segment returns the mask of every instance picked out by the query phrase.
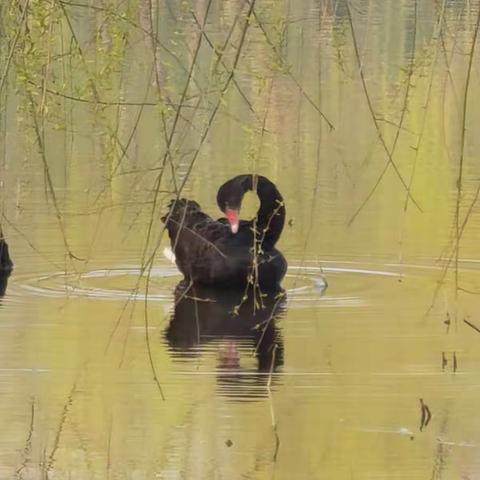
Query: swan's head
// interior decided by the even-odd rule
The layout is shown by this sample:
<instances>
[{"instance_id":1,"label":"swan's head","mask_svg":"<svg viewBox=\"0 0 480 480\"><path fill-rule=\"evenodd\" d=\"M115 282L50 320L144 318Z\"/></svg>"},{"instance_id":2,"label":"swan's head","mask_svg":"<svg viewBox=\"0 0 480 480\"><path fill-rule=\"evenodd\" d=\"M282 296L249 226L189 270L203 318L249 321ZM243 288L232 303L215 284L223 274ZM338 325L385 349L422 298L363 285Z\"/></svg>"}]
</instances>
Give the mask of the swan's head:
<instances>
[{"instance_id":1,"label":"swan's head","mask_svg":"<svg viewBox=\"0 0 480 480\"><path fill-rule=\"evenodd\" d=\"M246 192L252 190L252 175L240 175L228 181L220 187L217 196L217 203L220 209L225 215L229 223L230 227L232 233L237 233L239 228L239 214L243 198Z\"/></svg>"}]
</instances>

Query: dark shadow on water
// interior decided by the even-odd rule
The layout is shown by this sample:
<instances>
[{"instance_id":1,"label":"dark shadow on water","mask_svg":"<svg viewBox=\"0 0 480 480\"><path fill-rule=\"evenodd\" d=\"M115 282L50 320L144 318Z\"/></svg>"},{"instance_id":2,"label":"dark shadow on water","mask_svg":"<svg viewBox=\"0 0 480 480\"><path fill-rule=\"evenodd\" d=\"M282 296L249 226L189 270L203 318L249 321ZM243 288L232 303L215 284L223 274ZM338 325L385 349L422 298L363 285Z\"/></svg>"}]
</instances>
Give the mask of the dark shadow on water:
<instances>
[{"instance_id":1,"label":"dark shadow on water","mask_svg":"<svg viewBox=\"0 0 480 480\"><path fill-rule=\"evenodd\" d=\"M214 349L217 353L216 375L219 394L241 400L250 400L268 395L268 384L275 385L277 379L274 374L283 364L283 340L276 321L285 312L286 298L283 291L272 293L262 297L262 306L256 305L251 294L242 302L243 292L210 289L197 287L188 289L182 281L175 290L175 304L173 314L164 335L175 359L195 359L207 350Z\"/></svg>"}]
</instances>

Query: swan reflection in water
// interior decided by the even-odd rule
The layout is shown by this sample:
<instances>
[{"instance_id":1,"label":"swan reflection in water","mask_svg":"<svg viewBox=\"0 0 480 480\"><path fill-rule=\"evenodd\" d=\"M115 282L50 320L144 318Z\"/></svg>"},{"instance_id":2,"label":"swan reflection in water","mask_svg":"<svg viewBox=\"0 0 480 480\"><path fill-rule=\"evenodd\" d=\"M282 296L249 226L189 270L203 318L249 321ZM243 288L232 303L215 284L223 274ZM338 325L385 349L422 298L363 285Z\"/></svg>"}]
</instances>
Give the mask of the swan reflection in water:
<instances>
[{"instance_id":1,"label":"swan reflection in water","mask_svg":"<svg viewBox=\"0 0 480 480\"><path fill-rule=\"evenodd\" d=\"M9 280L10 273L6 273L2 272L0 274L0 298L4 297L5 295L8 283L8 278Z\"/></svg>"},{"instance_id":2,"label":"swan reflection in water","mask_svg":"<svg viewBox=\"0 0 480 480\"><path fill-rule=\"evenodd\" d=\"M7 287L8 285L8 281L10 274L10 272L0 272L0 299L5 296Z\"/></svg>"},{"instance_id":3,"label":"swan reflection in water","mask_svg":"<svg viewBox=\"0 0 480 480\"><path fill-rule=\"evenodd\" d=\"M174 311L165 333L165 337L172 352L177 358L194 359L209 347L217 349L217 383L220 394L230 397L248 399L267 396L269 383L276 381L273 375L283 364L283 340L276 321L285 313L286 297L282 290L265 295L255 301L252 294L242 300L243 292L194 286L189 289L183 280L176 286Z\"/></svg>"}]
</instances>

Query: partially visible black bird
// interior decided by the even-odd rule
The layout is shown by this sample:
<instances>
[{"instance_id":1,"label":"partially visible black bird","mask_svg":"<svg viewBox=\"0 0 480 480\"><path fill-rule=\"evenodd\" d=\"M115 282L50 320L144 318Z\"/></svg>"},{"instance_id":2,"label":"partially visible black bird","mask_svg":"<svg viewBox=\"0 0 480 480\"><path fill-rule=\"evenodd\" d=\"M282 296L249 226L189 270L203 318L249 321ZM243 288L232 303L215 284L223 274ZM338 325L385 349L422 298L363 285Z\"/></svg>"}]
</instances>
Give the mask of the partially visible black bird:
<instances>
[{"instance_id":1,"label":"partially visible black bird","mask_svg":"<svg viewBox=\"0 0 480 480\"><path fill-rule=\"evenodd\" d=\"M0 227L0 297L3 297L5 294L8 282L9 277L13 268L13 263L9 255L8 245L5 240L2 231Z\"/></svg>"},{"instance_id":2,"label":"partially visible black bird","mask_svg":"<svg viewBox=\"0 0 480 480\"><path fill-rule=\"evenodd\" d=\"M9 255L8 245L5 240L2 233L0 228L0 274L8 274L12 271L13 267L13 263Z\"/></svg>"}]
</instances>

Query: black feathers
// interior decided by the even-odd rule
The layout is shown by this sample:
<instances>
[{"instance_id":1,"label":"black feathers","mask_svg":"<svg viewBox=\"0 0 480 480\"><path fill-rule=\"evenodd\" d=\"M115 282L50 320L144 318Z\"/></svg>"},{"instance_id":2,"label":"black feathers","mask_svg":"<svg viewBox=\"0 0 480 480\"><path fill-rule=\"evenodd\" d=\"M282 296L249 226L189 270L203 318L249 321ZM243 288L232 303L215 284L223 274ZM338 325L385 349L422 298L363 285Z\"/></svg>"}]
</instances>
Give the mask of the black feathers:
<instances>
[{"instance_id":1,"label":"black feathers","mask_svg":"<svg viewBox=\"0 0 480 480\"><path fill-rule=\"evenodd\" d=\"M189 282L223 288L233 288L244 287L250 282L265 290L273 290L277 289L285 273L287 265L283 255L273 247L280 235L283 228L285 213L282 198L274 184L264 177L255 177L251 175L243 175L234 178L221 187L217 199L220 207L224 209L233 206L239 208L245 192L255 187L261 202L260 208L255 219L249 222L241 220L237 234L232 232L226 219L222 218L216 221L202 211L197 202L185 199L174 200L170 203L168 212L161 218L167 229L178 267Z\"/></svg>"}]
</instances>

